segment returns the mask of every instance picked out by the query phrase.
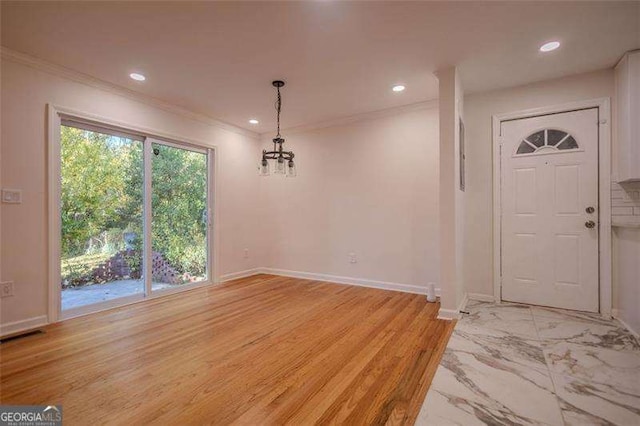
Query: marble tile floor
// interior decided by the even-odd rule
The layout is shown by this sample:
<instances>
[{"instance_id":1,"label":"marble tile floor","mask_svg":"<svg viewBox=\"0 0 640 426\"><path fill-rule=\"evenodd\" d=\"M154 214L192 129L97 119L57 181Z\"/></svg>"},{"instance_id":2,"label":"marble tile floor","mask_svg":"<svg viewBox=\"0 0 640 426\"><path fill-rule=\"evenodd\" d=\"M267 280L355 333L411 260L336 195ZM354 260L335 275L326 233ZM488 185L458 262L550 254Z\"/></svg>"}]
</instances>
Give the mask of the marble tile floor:
<instances>
[{"instance_id":1,"label":"marble tile floor","mask_svg":"<svg viewBox=\"0 0 640 426\"><path fill-rule=\"evenodd\" d=\"M419 426L476 425L607 425L640 426L640 345L634 336L614 320L605 320L598 315L508 303L498 304L470 301L465 309L469 312L457 323L416 422Z\"/></svg>"}]
</instances>

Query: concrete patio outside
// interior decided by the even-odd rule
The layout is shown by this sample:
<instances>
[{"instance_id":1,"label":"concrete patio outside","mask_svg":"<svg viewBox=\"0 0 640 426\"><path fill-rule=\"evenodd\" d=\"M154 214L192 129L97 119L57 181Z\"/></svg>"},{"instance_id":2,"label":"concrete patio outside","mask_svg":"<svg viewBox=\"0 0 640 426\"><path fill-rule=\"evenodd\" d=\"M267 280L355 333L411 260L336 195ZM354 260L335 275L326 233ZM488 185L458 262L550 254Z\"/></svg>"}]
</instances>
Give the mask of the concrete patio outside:
<instances>
[{"instance_id":1,"label":"concrete patio outside","mask_svg":"<svg viewBox=\"0 0 640 426\"><path fill-rule=\"evenodd\" d=\"M144 292L144 284L142 280L135 280L129 279L127 280L120 280L102 284L91 284L78 287L63 289L61 293L62 310L70 309L111 300ZM180 286L182 284L175 284L159 283L153 282L153 289L158 290Z\"/></svg>"}]
</instances>

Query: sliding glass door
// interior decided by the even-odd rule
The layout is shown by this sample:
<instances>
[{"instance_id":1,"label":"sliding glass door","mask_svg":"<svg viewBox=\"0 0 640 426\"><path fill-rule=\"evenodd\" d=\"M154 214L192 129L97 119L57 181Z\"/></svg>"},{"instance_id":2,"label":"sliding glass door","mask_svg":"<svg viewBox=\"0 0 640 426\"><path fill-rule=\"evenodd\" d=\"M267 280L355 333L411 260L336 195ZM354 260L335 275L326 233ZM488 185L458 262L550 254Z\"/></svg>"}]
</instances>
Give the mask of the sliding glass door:
<instances>
[{"instance_id":1,"label":"sliding glass door","mask_svg":"<svg viewBox=\"0 0 640 426\"><path fill-rule=\"evenodd\" d=\"M65 310L143 293L145 288L142 276L142 252L140 248L143 225L143 142L130 137L63 125L61 132L61 307Z\"/></svg>"},{"instance_id":2,"label":"sliding glass door","mask_svg":"<svg viewBox=\"0 0 640 426\"><path fill-rule=\"evenodd\" d=\"M64 316L71 316L144 298L158 292L175 290L210 281L210 228L209 223L211 206L210 185L212 170L210 163L211 150L203 149L63 119L60 128L60 270L60 306Z\"/></svg>"},{"instance_id":3,"label":"sliding glass door","mask_svg":"<svg viewBox=\"0 0 640 426\"><path fill-rule=\"evenodd\" d=\"M160 143L152 143L152 172L151 234L152 254L152 290L159 290L207 280L207 221L208 213L207 156L206 151L197 151Z\"/></svg>"}]
</instances>

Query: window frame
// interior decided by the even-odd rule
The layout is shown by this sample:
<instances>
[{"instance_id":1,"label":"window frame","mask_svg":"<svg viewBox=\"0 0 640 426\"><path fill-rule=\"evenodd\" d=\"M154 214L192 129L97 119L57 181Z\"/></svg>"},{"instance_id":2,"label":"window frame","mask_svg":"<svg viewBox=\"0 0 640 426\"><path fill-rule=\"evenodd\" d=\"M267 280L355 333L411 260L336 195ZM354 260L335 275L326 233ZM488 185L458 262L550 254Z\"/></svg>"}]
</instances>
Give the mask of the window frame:
<instances>
[{"instance_id":1,"label":"window frame","mask_svg":"<svg viewBox=\"0 0 640 426\"><path fill-rule=\"evenodd\" d=\"M217 206L217 145L145 128L132 123L127 123L48 103L47 107L48 127L47 141L48 189L48 255L48 323L97 312L112 308L181 292L218 283L219 233ZM61 275L61 216L60 212L61 198L61 125L70 124L77 127L143 141L144 191L150 191L151 180L151 158L147 151L151 152L153 142L206 154L207 158L207 205L209 213L207 217L207 279L174 288L151 291L151 277L146 273L145 292L133 295L62 311L60 279ZM151 195L143 197L145 203L143 216L145 247L144 259L149 268L151 263L146 261L151 249L150 243L151 233L147 232L151 217Z\"/></svg>"}]
</instances>

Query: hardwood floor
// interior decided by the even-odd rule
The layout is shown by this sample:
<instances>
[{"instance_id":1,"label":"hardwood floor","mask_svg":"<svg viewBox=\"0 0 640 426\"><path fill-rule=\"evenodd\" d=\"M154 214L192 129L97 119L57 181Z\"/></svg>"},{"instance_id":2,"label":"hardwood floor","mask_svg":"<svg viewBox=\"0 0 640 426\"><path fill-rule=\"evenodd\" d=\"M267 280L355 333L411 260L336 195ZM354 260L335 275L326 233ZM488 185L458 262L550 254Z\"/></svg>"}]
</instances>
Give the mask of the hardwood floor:
<instances>
[{"instance_id":1,"label":"hardwood floor","mask_svg":"<svg viewBox=\"0 0 640 426\"><path fill-rule=\"evenodd\" d=\"M2 404L62 404L65 424L146 424L150 423L229 424L413 424L453 327L451 322L435 319L438 305L426 303L425 296L266 275L259 275L204 289L194 290L48 326L44 333L0 344L0 400Z\"/></svg>"}]
</instances>

